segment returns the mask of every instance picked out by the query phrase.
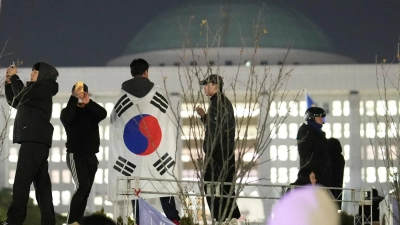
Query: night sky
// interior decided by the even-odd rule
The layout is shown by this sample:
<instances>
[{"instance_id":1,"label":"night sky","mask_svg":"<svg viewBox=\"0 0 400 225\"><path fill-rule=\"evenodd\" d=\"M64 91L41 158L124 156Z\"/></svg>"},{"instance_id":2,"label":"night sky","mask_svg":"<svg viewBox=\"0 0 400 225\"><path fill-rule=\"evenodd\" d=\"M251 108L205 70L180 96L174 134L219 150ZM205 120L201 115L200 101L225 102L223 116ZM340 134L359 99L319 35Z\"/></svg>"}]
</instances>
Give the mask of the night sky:
<instances>
[{"instance_id":1,"label":"night sky","mask_svg":"<svg viewBox=\"0 0 400 225\"><path fill-rule=\"evenodd\" d=\"M7 39L6 53L13 53L0 59L0 66L7 66L11 59L24 60L24 66L30 66L37 61L45 61L57 66L104 66L109 60L121 55L130 40L151 20L163 11L189 0L126 0L122 1L90 0L79 1L75 0L64 1L46 0L35 1L21 0L3 0L0 15L0 46L4 46ZM390 61L395 57L400 33L400 0L347 1L319 0L283 0L279 1L299 11L320 26L337 44L339 53L351 57L360 63L374 63L376 53L379 59L385 57ZM272 0L263 0L267 2Z\"/></svg>"}]
</instances>

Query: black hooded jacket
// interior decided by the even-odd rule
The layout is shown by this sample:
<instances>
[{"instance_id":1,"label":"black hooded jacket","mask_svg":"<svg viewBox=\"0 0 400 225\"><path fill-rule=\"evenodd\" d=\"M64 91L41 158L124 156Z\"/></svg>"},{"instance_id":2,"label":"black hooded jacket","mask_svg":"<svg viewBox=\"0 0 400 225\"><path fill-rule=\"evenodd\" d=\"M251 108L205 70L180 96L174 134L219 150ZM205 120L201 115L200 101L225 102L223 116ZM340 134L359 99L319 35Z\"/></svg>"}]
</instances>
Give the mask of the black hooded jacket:
<instances>
[{"instance_id":1,"label":"black hooded jacket","mask_svg":"<svg viewBox=\"0 0 400 225\"><path fill-rule=\"evenodd\" d=\"M141 98L147 95L153 87L154 85L155 84L148 79L149 78L143 77L136 77L134 78L133 78L124 82L123 81L122 88L123 90L136 97Z\"/></svg>"},{"instance_id":2,"label":"black hooded jacket","mask_svg":"<svg viewBox=\"0 0 400 225\"><path fill-rule=\"evenodd\" d=\"M331 166L332 163L328 147L327 140L325 136L325 132L316 129L308 124L304 123L299 129L297 136L298 146L298 150L300 157L300 168L307 167L311 169L315 173L317 182L322 185L327 187L331 187L332 183Z\"/></svg>"},{"instance_id":3,"label":"black hooded jacket","mask_svg":"<svg viewBox=\"0 0 400 225\"><path fill-rule=\"evenodd\" d=\"M40 62L40 71L36 82L27 82L25 87L18 75L10 76L11 83L5 85L5 92L8 104L17 109L16 117L14 122L13 139L13 143L32 142L37 142L45 144L50 147L52 143L53 127L50 121L52 113L52 97L58 93L58 84L56 80L58 76L58 71L52 66L46 63Z\"/></svg>"}]
</instances>

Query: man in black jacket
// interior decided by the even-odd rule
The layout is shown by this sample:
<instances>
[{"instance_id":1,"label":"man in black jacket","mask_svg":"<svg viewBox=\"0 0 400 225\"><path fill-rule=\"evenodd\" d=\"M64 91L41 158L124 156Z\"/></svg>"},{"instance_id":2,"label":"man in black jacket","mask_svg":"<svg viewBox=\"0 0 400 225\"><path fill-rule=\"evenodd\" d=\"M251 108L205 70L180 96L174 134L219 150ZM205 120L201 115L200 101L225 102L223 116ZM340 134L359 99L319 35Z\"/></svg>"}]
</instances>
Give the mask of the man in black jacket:
<instances>
[{"instance_id":1,"label":"man in black jacket","mask_svg":"<svg viewBox=\"0 0 400 225\"><path fill-rule=\"evenodd\" d=\"M67 150L67 165L70 170L75 183L75 191L71 200L69 212L67 220L68 224L79 224L83 218L85 209L98 166L98 161L95 154L99 151L100 142L99 131L99 122L106 118L107 114L106 110L94 101L90 99L88 92L88 88L85 83L84 86L75 88L75 84L72 89L72 93L67 105L61 112L60 118L65 128L67 136L67 140L66 144Z\"/></svg>"},{"instance_id":2,"label":"man in black jacket","mask_svg":"<svg viewBox=\"0 0 400 225\"><path fill-rule=\"evenodd\" d=\"M13 201L9 208L7 215L7 224L16 225L20 225L26 220L27 206L29 196L30 186L33 181L35 189L36 199L42 215L41 220L41 225L55 225L55 220L54 207L52 201L51 181L48 172L48 161L49 149L52 143L53 127L50 122L52 111L52 98L58 91L58 84L56 80L58 76L58 71L52 66L46 63L40 62L33 65L31 76L31 81L24 85L17 74L17 70L15 66L11 66L7 69L5 91L8 104L18 110L14 121L13 142L21 144L17 165L13 188Z\"/></svg>"},{"instance_id":3,"label":"man in black jacket","mask_svg":"<svg viewBox=\"0 0 400 225\"><path fill-rule=\"evenodd\" d=\"M332 176L331 175L331 168L332 164L327 142L327 140L325 136L325 132L322 131L323 119L326 115L325 111L321 108L317 107L311 107L306 110L305 115L306 123L303 123L299 129L297 136L298 147L298 151L300 156L300 168L307 167L311 169L316 175L317 183L327 187L331 187Z\"/></svg>"},{"instance_id":4,"label":"man in black jacket","mask_svg":"<svg viewBox=\"0 0 400 225\"><path fill-rule=\"evenodd\" d=\"M205 127L205 135L203 145L203 150L205 154L204 162L205 170L204 181L209 181L221 183L226 182L235 182L234 178L235 170L235 130L236 126L234 113L232 105L229 99L222 93L223 81L219 75L211 74L204 80L199 83L204 86L205 95L210 97L210 106L206 114L203 108L197 107L196 110L202 121ZM219 197L215 197L212 201L211 197L207 197L207 201L213 217L218 221L224 222L230 213L233 206L234 207L232 217L238 219L240 216L240 212L233 198ZM234 188L234 184L230 185L222 185L220 195L235 195ZM211 185L211 192L216 191L216 187ZM208 194L208 188L205 188Z\"/></svg>"}]
</instances>

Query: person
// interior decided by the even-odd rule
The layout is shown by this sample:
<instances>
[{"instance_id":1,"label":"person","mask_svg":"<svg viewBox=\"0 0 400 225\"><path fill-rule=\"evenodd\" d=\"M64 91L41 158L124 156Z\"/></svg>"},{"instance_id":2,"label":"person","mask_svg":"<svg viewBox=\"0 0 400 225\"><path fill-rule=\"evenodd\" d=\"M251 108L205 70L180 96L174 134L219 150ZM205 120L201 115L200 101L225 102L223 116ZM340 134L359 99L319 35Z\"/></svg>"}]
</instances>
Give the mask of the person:
<instances>
[{"instance_id":1,"label":"person","mask_svg":"<svg viewBox=\"0 0 400 225\"><path fill-rule=\"evenodd\" d=\"M71 199L69 211L67 219L67 224L76 224L81 223L94 179L98 166L98 161L95 154L99 151L100 142L99 131L99 122L105 119L107 115L107 111L101 106L91 99L88 92L88 87L85 83L83 86L76 88L75 84L72 88L72 93L66 107L61 112L60 119L66 131L67 137L66 148L67 146L67 166L70 170L75 183L75 191Z\"/></svg>"},{"instance_id":2,"label":"person","mask_svg":"<svg viewBox=\"0 0 400 225\"><path fill-rule=\"evenodd\" d=\"M229 99L222 93L223 81L222 77L216 74L212 74L199 83L204 86L205 95L210 98L210 105L207 112L201 107L196 108L197 113L201 118L206 130L203 145L203 150L205 154L204 161L205 168L204 181L211 182L235 182L234 178L235 172L235 135L236 125L233 107ZM236 203L233 198L229 199L226 197L216 197L213 199L207 196L207 202L213 217L218 221L224 222L233 207L233 213L231 218L238 219L241 215ZM231 186L234 191L234 184L222 185L221 195L235 195L234 192L230 192ZM208 188L205 188L206 193L208 193ZM227 209L225 214L225 209Z\"/></svg>"},{"instance_id":3,"label":"person","mask_svg":"<svg viewBox=\"0 0 400 225\"><path fill-rule=\"evenodd\" d=\"M13 187L13 193L12 202L8 210L6 224L20 225L25 221L27 214L27 206L31 183L33 182L35 190L35 195L41 214L41 225L55 225L55 219L54 206L52 200L52 189L50 177L48 171L48 160L49 150L52 144L53 127L50 121L52 113L52 97L58 93L58 84L56 81L59 74L57 70L52 66L43 62L38 62L33 65L31 75L31 80L27 82L25 86L17 74L17 68L13 65L7 68L6 77L5 93L8 104L18 110L14 121L13 142L21 145L20 147L17 165Z\"/></svg>"},{"instance_id":4,"label":"person","mask_svg":"<svg viewBox=\"0 0 400 225\"><path fill-rule=\"evenodd\" d=\"M154 87L154 83L149 80L149 65L147 61L141 58L133 60L130 65L131 74L133 78L126 81L122 83L122 89L128 93L138 98L142 98L149 94ZM176 208L175 199L169 196L167 197L160 197L161 206L167 218L176 224L179 224L180 218L179 213ZM136 221L140 221L139 212L139 208L137 200L132 200L132 205L136 213Z\"/></svg>"},{"instance_id":5,"label":"person","mask_svg":"<svg viewBox=\"0 0 400 225\"><path fill-rule=\"evenodd\" d=\"M297 178L295 182L294 183L290 183L290 186L294 186L287 189L286 193L290 192L291 191L299 186L314 185L315 185L317 180L316 181L315 173L310 169L306 167L304 167L300 169L297 175Z\"/></svg>"},{"instance_id":6,"label":"person","mask_svg":"<svg viewBox=\"0 0 400 225\"><path fill-rule=\"evenodd\" d=\"M339 140L335 138L329 138L328 141L328 147L332 160L332 187L339 188L343 188L343 182L344 172L345 162L344 158L342 154L342 147ZM338 189L331 189L332 194L336 200L341 200L342 198L342 190ZM342 201L337 201L338 209L341 209Z\"/></svg>"},{"instance_id":7,"label":"person","mask_svg":"<svg viewBox=\"0 0 400 225\"><path fill-rule=\"evenodd\" d=\"M112 220L109 218L102 215L92 214L94 215L86 216L84 217L82 221L81 225L116 225L116 223Z\"/></svg>"},{"instance_id":8,"label":"person","mask_svg":"<svg viewBox=\"0 0 400 225\"><path fill-rule=\"evenodd\" d=\"M300 157L300 168L307 167L311 169L315 174L317 178L317 183L323 186L327 187L331 187L331 182L332 178L331 171L331 160L327 145L327 140L325 136L325 132L322 131L323 119L326 115L325 111L319 107L311 107L306 110L305 114L305 118L306 122L301 125L298 131L297 136L298 150Z\"/></svg>"}]
</instances>

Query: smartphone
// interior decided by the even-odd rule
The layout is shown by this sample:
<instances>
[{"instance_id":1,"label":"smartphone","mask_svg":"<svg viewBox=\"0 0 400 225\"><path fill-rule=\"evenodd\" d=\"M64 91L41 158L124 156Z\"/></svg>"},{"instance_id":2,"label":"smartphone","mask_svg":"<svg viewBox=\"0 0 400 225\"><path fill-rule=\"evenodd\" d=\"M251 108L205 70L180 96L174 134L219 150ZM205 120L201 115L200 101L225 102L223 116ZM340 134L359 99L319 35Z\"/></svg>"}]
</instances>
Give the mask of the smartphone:
<instances>
[{"instance_id":1,"label":"smartphone","mask_svg":"<svg viewBox=\"0 0 400 225\"><path fill-rule=\"evenodd\" d=\"M78 81L77 83L76 81L75 89L79 89L77 88L81 87L81 93L84 92L84 82L80 81Z\"/></svg>"},{"instance_id":2,"label":"smartphone","mask_svg":"<svg viewBox=\"0 0 400 225\"><path fill-rule=\"evenodd\" d=\"M10 63L10 67L14 68L15 66L15 61L13 59Z\"/></svg>"}]
</instances>

